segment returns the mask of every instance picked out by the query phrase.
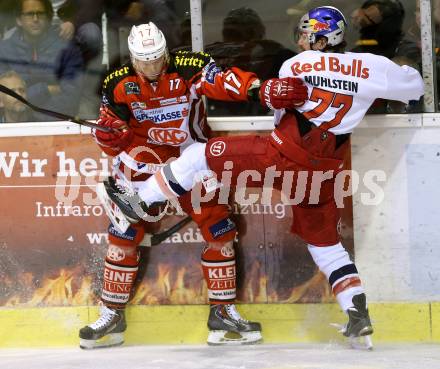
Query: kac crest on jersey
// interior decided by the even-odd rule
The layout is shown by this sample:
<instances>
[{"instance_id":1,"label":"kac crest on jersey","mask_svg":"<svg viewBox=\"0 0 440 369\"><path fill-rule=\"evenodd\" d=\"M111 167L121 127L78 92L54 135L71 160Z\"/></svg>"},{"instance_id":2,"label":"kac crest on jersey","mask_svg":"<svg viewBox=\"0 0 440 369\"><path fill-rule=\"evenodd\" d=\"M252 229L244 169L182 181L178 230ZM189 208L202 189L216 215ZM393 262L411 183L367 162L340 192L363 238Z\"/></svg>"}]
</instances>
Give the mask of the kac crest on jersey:
<instances>
[{"instance_id":1,"label":"kac crest on jersey","mask_svg":"<svg viewBox=\"0 0 440 369\"><path fill-rule=\"evenodd\" d=\"M149 129L148 136L152 143L157 144L164 144L174 146L179 146L183 144L187 140L189 136L187 132L183 130L176 128L159 128L154 127Z\"/></svg>"}]
</instances>

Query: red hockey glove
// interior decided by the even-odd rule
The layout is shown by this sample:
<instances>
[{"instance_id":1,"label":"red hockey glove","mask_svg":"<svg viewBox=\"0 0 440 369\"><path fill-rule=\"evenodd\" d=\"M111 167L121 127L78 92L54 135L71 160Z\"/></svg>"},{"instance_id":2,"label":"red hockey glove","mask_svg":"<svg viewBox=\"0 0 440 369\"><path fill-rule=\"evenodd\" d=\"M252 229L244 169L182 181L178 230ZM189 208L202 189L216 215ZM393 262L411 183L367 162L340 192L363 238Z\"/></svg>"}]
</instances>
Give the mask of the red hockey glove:
<instances>
[{"instance_id":1,"label":"red hockey glove","mask_svg":"<svg viewBox=\"0 0 440 369\"><path fill-rule=\"evenodd\" d=\"M273 78L263 82L260 89L260 101L262 105L271 109L283 109L281 108L290 109L303 105L308 98L307 88L303 83L301 79L295 78L288 77L284 78Z\"/></svg>"},{"instance_id":2,"label":"red hockey glove","mask_svg":"<svg viewBox=\"0 0 440 369\"><path fill-rule=\"evenodd\" d=\"M122 151L131 143L134 137L133 131L127 127L127 123L121 120L115 118L109 117L102 117L96 123L102 126L113 128L113 131L109 132L103 132L98 130L94 130L94 135L97 141L100 145L104 147L108 147L113 149Z\"/></svg>"}]
</instances>

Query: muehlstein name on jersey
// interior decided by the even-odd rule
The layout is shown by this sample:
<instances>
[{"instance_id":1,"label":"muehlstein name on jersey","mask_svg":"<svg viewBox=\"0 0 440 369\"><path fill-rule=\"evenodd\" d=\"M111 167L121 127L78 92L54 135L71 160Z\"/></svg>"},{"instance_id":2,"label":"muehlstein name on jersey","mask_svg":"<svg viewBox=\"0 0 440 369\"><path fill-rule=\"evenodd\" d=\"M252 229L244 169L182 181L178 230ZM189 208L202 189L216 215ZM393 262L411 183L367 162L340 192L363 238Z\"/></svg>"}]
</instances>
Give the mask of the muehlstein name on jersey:
<instances>
[{"instance_id":1,"label":"muehlstein name on jersey","mask_svg":"<svg viewBox=\"0 0 440 369\"><path fill-rule=\"evenodd\" d=\"M358 83L356 82L339 79L335 79L319 76L305 76L304 78L305 82L313 86L336 89L358 93Z\"/></svg>"}]
</instances>

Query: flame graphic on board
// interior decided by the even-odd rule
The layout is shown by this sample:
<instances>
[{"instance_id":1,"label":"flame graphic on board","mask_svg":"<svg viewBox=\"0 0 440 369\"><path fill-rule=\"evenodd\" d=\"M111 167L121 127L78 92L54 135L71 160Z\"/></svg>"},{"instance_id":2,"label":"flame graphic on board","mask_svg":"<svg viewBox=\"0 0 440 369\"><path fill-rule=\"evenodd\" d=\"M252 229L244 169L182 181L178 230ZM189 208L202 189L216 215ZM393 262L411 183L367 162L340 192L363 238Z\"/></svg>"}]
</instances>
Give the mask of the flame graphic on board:
<instances>
[{"instance_id":1,"label":"flame graphic on board","mask_svg":"<svg viewBox=\"0 0 440 369\"><path fill-rule=\"evenodd\" d=\"M51 277L45 277L39 287L35 287L32 276L29 272L21 281L21 284L26 284L27 293L18 292L9 297L2 305L6 307L24 306L28 307L45 306L76 306L94 304L100 299L94 294L92 276L86 275L77 267L71 269L63 268L59 270L58 275ZM158 264L155 279L144 279L139 285L130 303L146 305L169 304L204 304L208 302L206 285L201 275L195 276L194 272L188 279L188 267L177 267L170 264ZM317 271L309 280L300 285L295 287L288 291L287 298L282 298L275 292L268 293L268 280L266 276L260 276L257 262L247 274L247 283L243 285L239 293L239 301L249 303L275 303L316 302L317 296L321 302L328 302L333 301L331 290L323 274Z\"/></svg>"}]
</instances>

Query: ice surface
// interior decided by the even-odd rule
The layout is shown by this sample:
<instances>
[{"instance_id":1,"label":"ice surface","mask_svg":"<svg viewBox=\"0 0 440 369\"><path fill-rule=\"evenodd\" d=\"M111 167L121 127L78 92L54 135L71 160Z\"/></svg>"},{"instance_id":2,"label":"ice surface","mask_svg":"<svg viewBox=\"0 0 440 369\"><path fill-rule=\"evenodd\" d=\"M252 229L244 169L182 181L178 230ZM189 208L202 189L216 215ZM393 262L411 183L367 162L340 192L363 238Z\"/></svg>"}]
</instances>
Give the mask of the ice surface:
<instances>
[{"instance_id":1,"label":"ice surface","mask_svg":"<svg viewBox=\"0 0 440 369\"><path fill-rule=\"evenodd\" d=\"M195 345L167 346L126 346L88 351L73 348L67 349L8 349L0 350L0 369L138 369L142 368L155 369L440 369L440 346L433 344L377 344L373 352L353 350L340 344L287 344L279 345L263 344L254 346L214 347Z\"/></svg>"}]
</instances>

